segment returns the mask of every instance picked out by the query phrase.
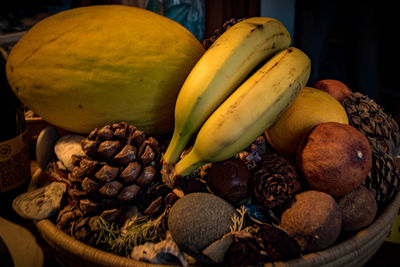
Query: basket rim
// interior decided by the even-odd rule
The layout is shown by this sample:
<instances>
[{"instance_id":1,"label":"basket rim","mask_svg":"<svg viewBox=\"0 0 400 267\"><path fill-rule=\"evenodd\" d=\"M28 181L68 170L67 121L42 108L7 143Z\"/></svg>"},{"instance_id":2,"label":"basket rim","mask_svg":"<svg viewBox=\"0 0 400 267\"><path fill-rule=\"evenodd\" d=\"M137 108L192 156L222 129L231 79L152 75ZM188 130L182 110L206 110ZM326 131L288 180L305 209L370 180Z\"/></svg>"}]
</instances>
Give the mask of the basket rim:
<instances>
[{"instance_id":1,"label":"basket rim","mask_svg":"<svg viewBox=\"0 0 400 267\"><path fill-rule=\"evenodd\" d=\"M321 251L313 252L305 254L298 258L285 261L279 261L264 263L264 267L277 266L320 266L338 259L352 253L357 258L357 251L361 249L364 245L372 241L375 243L376 236L381 233L383 228L388 231L385 234L386 237L389 232L400 207L400 192L398 192L392 200L372 223L355 234L341 242ZM69 254L75 255L81 258L85 262L98 263L103 266L148 266L161 267L166 265L155 264L139 261L124 257L105 251L96 248L86 244L74 238L56 227L53 222L48 219L35 221L36 228L42 237L57 251L65 251ZM34 174L39 176L42 172ZM385 242L383 238L381 243Z\"/></svg>"}]
</instances>

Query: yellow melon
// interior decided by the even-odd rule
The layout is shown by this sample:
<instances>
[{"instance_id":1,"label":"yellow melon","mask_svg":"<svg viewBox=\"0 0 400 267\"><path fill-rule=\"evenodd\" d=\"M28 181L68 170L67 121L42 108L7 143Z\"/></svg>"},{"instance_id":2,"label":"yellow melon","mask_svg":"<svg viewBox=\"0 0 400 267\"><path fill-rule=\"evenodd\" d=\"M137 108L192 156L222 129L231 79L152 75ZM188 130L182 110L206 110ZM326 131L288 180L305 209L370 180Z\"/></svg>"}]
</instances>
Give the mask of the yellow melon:
<instances>
[{"instance_id":1,"label":"yellow melon","mask_svg":"<svg viewBox=\"0 0 400 267\"><path fill-rule=\"evenodd\" d=\"M103 5L77 8L58 13L42 20L30 29L13 48L8 58L6 68L8 81L18 98L28 107L45 120L59 127L73 132L85 134L95 127L118 121L125 121L150 134L164 134L173 129L174 105L181 86L192 68L205 51L202 45L187 29L172 20L152 12L137 8L119 5Z\"/></svg>"},{"instance_id":2,"label":"yellow melon","mask_svg":"<svg viewBox=\"0 0 400 267\"><path fill-rule=\"evenodd\" d=\"M345 110L341 103L328 93L321 90L310 87L304 87L295 100L276 122L265 132L268 141L278 152L291 157L295 156L298 145L306 136L309 131L315 126L320 123L327 122L336 122L346 124L348 124L348 118Z\"/></svg>"}]
</instances>

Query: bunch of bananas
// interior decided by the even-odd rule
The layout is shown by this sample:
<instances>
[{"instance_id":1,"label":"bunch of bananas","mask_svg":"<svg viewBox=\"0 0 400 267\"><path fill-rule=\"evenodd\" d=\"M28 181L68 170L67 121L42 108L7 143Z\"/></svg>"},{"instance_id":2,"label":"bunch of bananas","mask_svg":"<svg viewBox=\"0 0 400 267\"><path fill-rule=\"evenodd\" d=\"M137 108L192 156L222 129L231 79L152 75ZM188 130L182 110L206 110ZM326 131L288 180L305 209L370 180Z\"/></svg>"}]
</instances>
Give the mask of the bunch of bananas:
<instances>
[{"instance_id":1,"label":"bunch of bananas","mask_svg":"<svg viewBox=\"0 0 400 267\"><path fill-rule=\"evenodd\" d=\"M188 175L204 163L220 161L230 158L253 142L266 129L273 124L292 102L307 82L310 74L310 59L301 51L294 47L289 47L291 43L291 37L284 25L279 21L271 18L261 17L255 17L240 21L219 37L200 59L190 73L181 89L176 102L175 111L175 125L172 139L163 158L163 179L168 185L173 186L175 177ZM181 154L195 132L198 132L193 148L183 159L179 160Z\"/></svg>"}]
</instances>

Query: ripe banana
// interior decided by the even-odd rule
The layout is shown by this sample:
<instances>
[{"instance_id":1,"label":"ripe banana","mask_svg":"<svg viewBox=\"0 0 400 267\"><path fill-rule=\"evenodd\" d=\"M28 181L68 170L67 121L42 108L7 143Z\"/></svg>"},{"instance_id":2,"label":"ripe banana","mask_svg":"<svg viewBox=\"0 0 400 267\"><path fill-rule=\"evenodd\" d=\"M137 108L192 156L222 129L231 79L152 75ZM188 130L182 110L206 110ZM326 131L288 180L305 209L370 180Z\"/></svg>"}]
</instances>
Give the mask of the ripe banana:
<instances>
[{"instance_id":1,"label":"ripe banana","mask_svg":"<svg viewBox=\"0 0 400 267\"><path fill-rule=\"evenodd\" d=\"M246 81L223 102L207 120L200 130L191 151L182 159L175 164L175 176L186 176L200 166L208 162L222 161L233 156L248 146L266 129L272 125L294 100L300 91L306 84L310 75L311 63L307 55L297 48L292 47L279 52Z\"/></svg>"},{"instance_id":2,"label":"ripe banana","mask_svg":"<svg viewBox=\"0 0 400 267\"><path fill-rule=\"evenodd\" d=\"M241 21L233 26L219 37L200 59L190 73L183 85L178 96L175 107L175 123L173 136L171 141L163 158L163 162L167 164L174 164L179 158L181 154L191 137L201 126L209 116L240 84L253 69L260 63L270 57L278 51L289 47L291 40L290 34L285 27L280 21L271 18L261 17L255 17Z\"/></svg>"}]
</instances>

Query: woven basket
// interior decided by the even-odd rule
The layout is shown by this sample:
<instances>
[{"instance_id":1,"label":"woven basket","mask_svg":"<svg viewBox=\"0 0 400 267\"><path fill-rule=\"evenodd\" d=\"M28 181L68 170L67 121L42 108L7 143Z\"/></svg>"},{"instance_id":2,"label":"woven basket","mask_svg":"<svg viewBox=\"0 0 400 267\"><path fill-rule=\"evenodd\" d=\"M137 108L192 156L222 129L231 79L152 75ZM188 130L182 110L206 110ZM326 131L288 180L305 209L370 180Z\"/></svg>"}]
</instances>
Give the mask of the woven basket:
<instances>
[{"instance_id":1,"label":"woven basket","mask_svg":"<svg viewBox=\"0 0 400 267\"><path fill-rule=\"evenodd\" d=\"M397 215L400 207L400 193L398 193L394 199L371 225L344 241L322 251L306 254L299 258L289 261L269 263L264 266L294 266L298 267L315 266L362 266L376 253L384 241L390 231L396 215ZM36 222L37 230L54 250L57 261L66 266L135 266L164 266L135 261L106 252L87 245L77 240L58 229L55 226L51 221L46 219Z\"/></svg>"}]
</instances>

